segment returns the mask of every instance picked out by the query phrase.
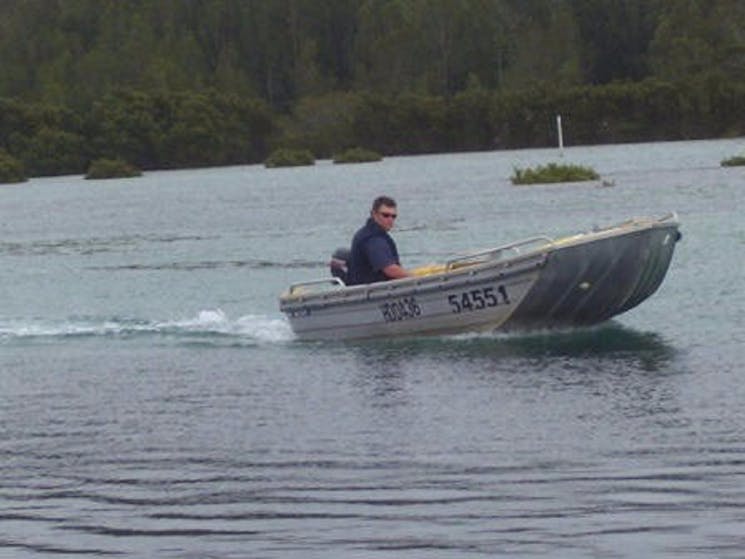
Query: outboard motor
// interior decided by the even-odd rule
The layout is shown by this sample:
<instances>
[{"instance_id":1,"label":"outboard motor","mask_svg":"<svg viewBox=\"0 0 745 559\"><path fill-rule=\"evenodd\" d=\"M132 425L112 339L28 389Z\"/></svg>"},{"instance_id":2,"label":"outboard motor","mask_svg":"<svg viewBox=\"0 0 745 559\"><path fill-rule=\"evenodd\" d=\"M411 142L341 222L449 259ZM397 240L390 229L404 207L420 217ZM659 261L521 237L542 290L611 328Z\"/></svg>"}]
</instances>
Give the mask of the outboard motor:
<instances>
[{"instance_id":1,"label":"outboard motor","mask_svg":"<svg viewBox=\"0 0 745 559\"><path fill-rule=\"evenodd\" d=\"M347 281L348 262L350 258L351 252L349 248L337 248L333 253L329 263L331 276L341 279L346 285Z\"/></svg>"}]
</instances>

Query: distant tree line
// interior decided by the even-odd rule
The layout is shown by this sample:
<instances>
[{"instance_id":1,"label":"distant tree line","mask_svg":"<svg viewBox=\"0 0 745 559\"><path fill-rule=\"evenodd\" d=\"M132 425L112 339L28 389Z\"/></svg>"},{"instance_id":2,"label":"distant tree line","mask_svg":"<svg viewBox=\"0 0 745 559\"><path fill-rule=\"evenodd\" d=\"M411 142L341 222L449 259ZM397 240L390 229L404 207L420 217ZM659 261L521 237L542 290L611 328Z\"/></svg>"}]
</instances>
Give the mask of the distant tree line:
<instances>
[{"instance_id":1,"label":"distant tree line","mask_svg":"<svg viewBox=\"0 0 745 559\"><path fill-rule=\"evenodd\" d=\"M128 90L106 94L85 112L47 103L30 103L0 98L0 149L22 161L28 173L34 176L82 173L90 161L100 158L120 158L145 169L222 165L261 161L268 149L268 142L275 126L275 116L262 101L215 93L185 93L151 94Z\"/></svg>"},{"instance_id":2,"label":"distant tree line","mask_svg":"<svg viewBox=\"0 0 745 559\"><path fill-rule=\"evenodd\" d=\"M274 147L310 148L320 158L347 148L361 145L387 155L551 145L555 142L554 115L563 114L568 143L590 143L710 137L745 134L745 1L732 0L130 0L3 0L0 4L0 149L21 161L31 175L79 173L96 157L121 158L145 169L261 162Z\"/></svg>"}]
</instances>

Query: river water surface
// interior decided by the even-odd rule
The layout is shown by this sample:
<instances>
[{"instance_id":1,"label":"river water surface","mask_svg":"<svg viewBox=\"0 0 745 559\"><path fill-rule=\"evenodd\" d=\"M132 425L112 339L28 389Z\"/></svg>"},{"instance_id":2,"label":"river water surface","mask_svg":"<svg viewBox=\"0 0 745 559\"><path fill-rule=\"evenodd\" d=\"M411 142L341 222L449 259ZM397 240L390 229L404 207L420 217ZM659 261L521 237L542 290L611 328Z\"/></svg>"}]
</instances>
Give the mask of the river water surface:
<instances>
[{"instance_id":1,"label":"river water surface","mask_svg":"<svg viewBox=\"0 0 745 559\"><path fill-rule=\"evenodd\" d=\"M606 182L515 188L508 180L514 168L558 161L555 149L394 158L375 164L267 170L260 166L149 173L137 180L85 181L80 176L38 179L0 189L0 557L264 558L665 557L744 557L745 550L745 221L742 217L745 169L719 167L720 160L743 152L743 139L565 149L563 161L594 166ZM277 296L290 282L326 276L325 262L333 249L346 244L379 192L398 199L400 217L394 234L405 265L415 266L539 234L562 235L640 215L678 211L683 235L664 284L649 301L604 326L584 330L338 343L299 343L277 309Z\"/></svg>"}]
</instances>

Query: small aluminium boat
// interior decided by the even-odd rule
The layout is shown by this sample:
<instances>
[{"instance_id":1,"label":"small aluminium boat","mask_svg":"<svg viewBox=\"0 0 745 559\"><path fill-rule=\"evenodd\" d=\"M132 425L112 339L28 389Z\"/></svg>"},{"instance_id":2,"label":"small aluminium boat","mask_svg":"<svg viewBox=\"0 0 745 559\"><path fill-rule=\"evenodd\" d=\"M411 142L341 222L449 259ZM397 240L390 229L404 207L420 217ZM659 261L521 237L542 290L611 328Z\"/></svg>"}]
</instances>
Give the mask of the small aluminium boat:
<instances>
[{"instance_id":1,"label":"small aluminium boat","mask_svg":"<svg viewBox=\"0 0 745 559\"><path fill-rule=\"evenodd\" d=\"M665 277L680 233L677 214L671 213L660 217L643 217L557 239L540 236L451 259L443 264L426 266L412 270L414 277L364 285L346 286L341 278L333 277L293 284L280 296L279 303L299 339L341 339L412 336L498 330L525 330L597 324L635 307L654 293Z\"/></svg>"}]
</instances>

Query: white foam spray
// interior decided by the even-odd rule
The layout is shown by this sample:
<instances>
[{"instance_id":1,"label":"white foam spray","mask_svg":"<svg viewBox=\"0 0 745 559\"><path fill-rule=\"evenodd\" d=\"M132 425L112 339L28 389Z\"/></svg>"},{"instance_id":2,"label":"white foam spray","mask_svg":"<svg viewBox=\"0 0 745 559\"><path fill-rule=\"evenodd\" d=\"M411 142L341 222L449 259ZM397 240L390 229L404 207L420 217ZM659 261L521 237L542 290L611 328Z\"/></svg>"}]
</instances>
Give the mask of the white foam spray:
<instances>
[{"instance_id":1,"label":"white foam spray","mask_svg":"<svg viewBox=\"0 0 745 559\"><path fill-rule=\"evenodd\" d=\"M69 337L83 337L106 336L110 337L142 335L167 335L171 337L185 336L185 338L217 336L224 337L234 337L238 341L266 343L291 341L294 337L288 322L284 318L253 314L231 319L220 309L201 311L191 318L164 320L145 320L126 318L73 318L57 320L33 319L0 319L0 342L23 339Z\"/></svg>"}]
</instances>

